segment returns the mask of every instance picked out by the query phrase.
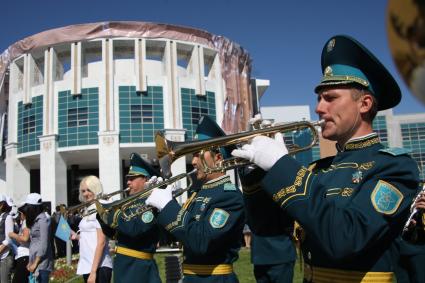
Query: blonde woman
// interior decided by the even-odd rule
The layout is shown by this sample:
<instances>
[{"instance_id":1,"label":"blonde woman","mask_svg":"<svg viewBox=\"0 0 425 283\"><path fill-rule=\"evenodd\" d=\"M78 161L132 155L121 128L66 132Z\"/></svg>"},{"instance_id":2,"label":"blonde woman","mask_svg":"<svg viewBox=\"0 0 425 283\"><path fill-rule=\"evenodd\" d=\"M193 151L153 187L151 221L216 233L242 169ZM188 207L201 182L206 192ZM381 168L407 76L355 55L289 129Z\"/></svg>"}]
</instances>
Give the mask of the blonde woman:
<instances>
[{"instance_id":1,"label":"blonde woman","mask_svg":"<svg viewBox=\"0 0 425 283\"><path fill-rule=\"evenodd\" d=\"M79 240L79 245L80 257L77 269L77 274L82 275L85 282L94 283L109 283L111 278L112 270L112 261L109 253L107 237L103 233L100 225L96 218L96 213L83 217L79 225L79 230L77 233L73 232L71 234L71 240ZM79 195L80 202L88 202L100 196L103 191L101 181L95 176L87 176L80 182ZM94 204L85 209L88 210L96 209Z\"/></svg>"}]
</instances>

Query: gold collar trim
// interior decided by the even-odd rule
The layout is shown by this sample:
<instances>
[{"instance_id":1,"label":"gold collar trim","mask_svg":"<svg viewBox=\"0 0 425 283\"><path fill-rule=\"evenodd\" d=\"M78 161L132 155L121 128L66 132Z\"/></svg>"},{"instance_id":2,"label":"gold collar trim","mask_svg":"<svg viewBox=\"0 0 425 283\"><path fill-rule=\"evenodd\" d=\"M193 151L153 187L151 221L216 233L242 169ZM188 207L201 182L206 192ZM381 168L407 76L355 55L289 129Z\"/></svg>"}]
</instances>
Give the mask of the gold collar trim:
<instances>
[{"instance_id":1,"label":"gold collar trim","mask_svg":"<svg viewBox=\"0 0 425 283\"><path fill-rule=\"evenodd\" d=\"M343 148L338 144L336 144L336 145L338 152L344 152L342 151L361 149L380 143L380 140L376 133L375 133L365 137L349 141L345 144L344 148Z\"/></svg>"},{"instance_id":2,"label":"gold collar trim","mask_svg":"<svg viewBox=\"0 0 425 283\"><path fill-rule=\"evenodd\" d=\"M230 176L225 175L218 178L208 182L209 183L204 184L201 189L209 189L214 188L225 183L230 182Z\"/></svg>"}]
</instances>

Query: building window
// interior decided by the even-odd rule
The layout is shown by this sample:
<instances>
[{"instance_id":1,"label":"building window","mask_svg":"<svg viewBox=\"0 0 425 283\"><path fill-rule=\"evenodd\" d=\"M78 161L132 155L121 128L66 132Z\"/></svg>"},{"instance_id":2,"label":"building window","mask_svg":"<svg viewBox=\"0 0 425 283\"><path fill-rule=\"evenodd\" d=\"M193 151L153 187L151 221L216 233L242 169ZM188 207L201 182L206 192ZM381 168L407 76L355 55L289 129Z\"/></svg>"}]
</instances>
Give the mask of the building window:
<instances>
[{"instance_id":1,"label":"building window","mask_svg":"<svg viewBox=\"0 0 425 283\"><path fill-rule=\"evenodd\" d=\"M27 117L24 117L23 120L23 134L27 134L34 133L36 129L35 116L36 115L31 115Z\"/></svg>"},{"instance_id":2,"label":"building window","mask_svg":"<svg viewBox=\"0 0 425 283\"><path fill-rule=\"evenodd\" d=\"M125 143L136 143L153 142L155 134L158 131L164 129L163 89L159 86L149 86L146 93L140 93L136 92L135 86L119 86L120 130L120 142Z\"/></svg>"},{"instance_id":3,"label":"building window","mask_svg":"<svg viewBox=\"0 0 425 283\"><path fill-rule=\"evenodd\" d=\"M199 120L202 116L208 115L208 109L200 107L192 107L192 124L197 125Z\"/></svg>"},{"instance_id":4,"label":"building window","mask_svg":"<svg viewBox=\"0 0 425 283\"><path fill-rule=\"evenodd\" d=\"M68 109L68 127L73 127L84 126L88 125L88 107L82 107L78 108L72 108Z\"/></svg>"},{"instance_id":5,"label":"building window","mask_svg":"<svg viewBox=\"0 0 425 283\"><path fill-rule=\"evenodd\" d=\"M183 128L187 129L186 134L186 139L192 139L195 133L198 122L201 116L205 116L207 115L214 120L216 120L216 116L215 93L213 92L207 91L205 96L196 95L194 89L184 88L180 89L181 94L182 108Z\"/></svg>"},{"instance_id":6,"label":"building window","mask_svg":"<svg viewBox=\"0 0 425 283\"><path fill-rule=\"evenodd\" d=\"M38 96L32 97L32 103L26 105L21 102L23 101L18 102L18 138L18 153L24 153L39 150L40 146L39 141L39 136L41 136L43 131L43 94Z\"/></svg>"},{"instance_id":7,"label":"building window","mask_svg":"<svg viewBox=\"0 0 425 283\"><path fill-rule=\"evenodd\" d=\"M131 123L153 123L153 105L131 105L130 107L131 111L130 113L131 117Z\"/></svg>"},{"instance_id":8,"label":"building window","mask_svg":"<svg viewBox=\"0 0 425 283\"><path fill-rule=\"evenodd\" d=\"M59 147L66 147L92 145L98 143L99 119L98 115L99 111L98 92L98 88L94 87L95 88L82 88L80 96L71 95L70 90L64 91L60 91L58 94L58 126L59 138L58 136Z\"/></svg>"}]
</instances>

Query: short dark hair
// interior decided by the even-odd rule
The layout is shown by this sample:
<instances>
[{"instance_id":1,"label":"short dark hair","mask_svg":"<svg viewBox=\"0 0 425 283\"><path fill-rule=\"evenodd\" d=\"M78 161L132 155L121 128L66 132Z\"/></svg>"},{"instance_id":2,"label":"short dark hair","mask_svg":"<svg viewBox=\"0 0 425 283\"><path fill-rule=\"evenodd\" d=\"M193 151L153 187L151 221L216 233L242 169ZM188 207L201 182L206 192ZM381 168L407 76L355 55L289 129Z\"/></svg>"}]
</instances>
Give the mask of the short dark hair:
<instances>
[{"instance_id":1,"label":"short dark hair","mask_svg":"<svg viewBox=\"0 0 425 283\"><path fill-rule=\"evenodd\" d=\"M44 206L42 205L38 205L26 204L25 206L24 213L26 216L26 223L28 228L31 228L33 225L37 216L41 213L44 213Z\"/></svg>"},{"instance_id":2,"label":"short dark hair","mask_svg":"<svg viewBox=\"0 0 425 283\"><path fill-rule=\"evenodd\" d=\"M370 123L372 123L372 122L376 116L378 111L378 102L375 97L368 89L361 87L353 87L353 91L351 92L352 98L356 101L362 97L362 96L367 94L371 96L372 100L372 106L368 113L367 114L367 118Z\"/></svg>"}]
</instances>

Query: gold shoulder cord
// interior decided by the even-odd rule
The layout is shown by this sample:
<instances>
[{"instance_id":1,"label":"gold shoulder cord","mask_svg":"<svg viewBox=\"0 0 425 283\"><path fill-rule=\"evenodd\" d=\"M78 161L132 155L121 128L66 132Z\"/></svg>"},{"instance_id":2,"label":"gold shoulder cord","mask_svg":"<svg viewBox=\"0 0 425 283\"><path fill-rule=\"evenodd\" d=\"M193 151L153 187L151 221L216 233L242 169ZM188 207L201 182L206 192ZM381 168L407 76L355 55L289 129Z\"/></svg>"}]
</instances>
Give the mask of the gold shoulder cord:
<instances>
[{"instance_id":1,"label":"gold shoulder cord","mask_svg":"<svg viewBox=\"0 0 425 283\"><path fill-rule=\"evenodd\" d=\"M190 197L183 205L182 210L185 211L189 206L197 194L197 192L194 192Z\"/></svg>"}]
</instances>

